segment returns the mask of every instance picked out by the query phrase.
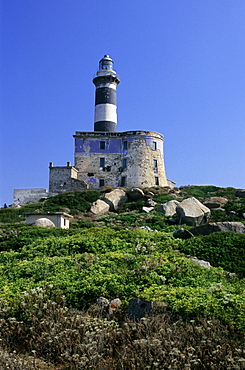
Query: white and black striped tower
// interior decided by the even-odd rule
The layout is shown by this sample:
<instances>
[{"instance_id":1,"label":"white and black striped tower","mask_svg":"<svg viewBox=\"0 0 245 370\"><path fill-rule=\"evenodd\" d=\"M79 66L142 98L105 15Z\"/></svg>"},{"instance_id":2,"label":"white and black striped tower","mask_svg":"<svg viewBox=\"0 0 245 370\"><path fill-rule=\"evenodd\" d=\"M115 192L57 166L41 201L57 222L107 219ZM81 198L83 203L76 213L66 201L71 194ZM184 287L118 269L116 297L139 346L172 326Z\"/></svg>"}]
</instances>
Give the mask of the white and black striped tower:
<instances>
[{"instance_id":1,"label":"white and black striped tower","mask_svg":"<svg viewBox=\"0 0 245 370\"><path fill-rule=\"evenodd\" d=\"M106 55L99 61L99 68L93 81L94 85L96 86L95 101L94 127L94 131L107 132L117 132L117 94L116 90L117 86L120 82L120 80L113 68L114 61L108 56L110 55Z\"/></svg>"}]
</instances>

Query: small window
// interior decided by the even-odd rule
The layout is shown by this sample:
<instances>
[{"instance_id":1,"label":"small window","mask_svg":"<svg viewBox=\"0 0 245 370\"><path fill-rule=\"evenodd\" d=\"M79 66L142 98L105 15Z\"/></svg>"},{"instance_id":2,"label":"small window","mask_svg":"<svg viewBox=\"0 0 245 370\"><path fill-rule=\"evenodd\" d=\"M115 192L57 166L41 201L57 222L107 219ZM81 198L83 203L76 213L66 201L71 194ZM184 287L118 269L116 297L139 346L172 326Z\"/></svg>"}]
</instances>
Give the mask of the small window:
<instances>
[{"instance_id":1,"label":"small window","mask_svg":"<svg viewBox=\"0 0 245 370\"><path fill-rule=\"evenodd\" d=\"M123 148L124 150L128 149L128 141L123 141Z\"/></svg>"},{"instance_id":2,"label":"small window","mask_svg":"<svg viewBox=\"0 0 245 370\"><path fill-rule=\"evenodd\" d=\"M105 148L105 141L100 141L100 149L104 150Z\"/></svg>"},{"instance_id":3,"label":"small window","mask_svg":"<svg viewBox=\"0 0 245 370\"><path fill-rule=\"evenodd\" d=\"M121 178L121 187L124 187L126 184L126 178L127 177L123 176Z\"/></svg>"},{"instance_id":4,"label":"small window","mask_svg":"<svg viewBox=\"0 0 245 370\"><path fill-rule=\"evenodd\" d=\"M99 187L103 187L105 184L104 179L99 179Z\"/></svg>"},{"instance_id":5,"label":"small window","mask_svg":"<svg viewBox=\"0 0 245 370\"><path fill-rule=\"evenodd\" d=\"M153 141L152 145L152 149L155 150L157 150L157 142Z\"/></svg>"},{"instance_id":6,"label":"small window","mask_svg":"<svg viewBox=\"0 0 245 370\"><path fill-rule=\"evenodd\" d=\"M123 167L127 167L127 160L128 159L124 158L122 164Z\"/></svg>"},{"instance_id":7,"label":"small window","mask_svg":"<svg viewBox=\"0 0 245 370\"><path fill-rule=\"evenodd\" d=\"M64 219L64 226L66 226L66 219Z\"/></svg>"},{"instance_id":8,"label":"small window","mask_svg":"<svg viewBox=\"0 0 245 370\"><path fill-rule=\"evenodd\" d=\"M100 158L100 167L105 167L105 158Z\"/></svg>"},{"instance_id":9,"label":"small window","mask_svg":"<svg viewBox=\"0 0 245 370\"><path fill-rule=\"evenodd\" d=\"M153 167L156 168L157 168L157 160L154 159L153 162Z\"/></svg>"},{"instance_id":10,"label":"small window","mask_svg":"<svg viewBox=\"0 0 245 370\"><path fill-rule=\"evenodd\" d=\"M159 185L159 178L157 177L155 177L155 185Z\"/></svg>"}]
</instances>

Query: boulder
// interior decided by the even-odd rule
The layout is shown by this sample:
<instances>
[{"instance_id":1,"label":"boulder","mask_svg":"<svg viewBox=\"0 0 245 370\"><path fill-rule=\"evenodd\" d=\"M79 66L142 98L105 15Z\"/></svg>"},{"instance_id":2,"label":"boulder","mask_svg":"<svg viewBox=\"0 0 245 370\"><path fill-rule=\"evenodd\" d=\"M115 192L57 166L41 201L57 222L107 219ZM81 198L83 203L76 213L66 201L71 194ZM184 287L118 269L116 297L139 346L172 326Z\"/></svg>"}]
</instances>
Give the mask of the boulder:
<instances>
[{"instance_id":1,"label":"boulder","mask_svg":"<svg viewBox=\"0 0 245 370\"><path fill-rule=\"evenodd\" d=\"M96 302L97 304L101 309L105 309L109 307L109 300L107 298L103 297L99 297Z\"/></svg>"},{"instance_id":2,"label":"boulder","mask_svg":"<svg viewBox=\"0 0 245 370\"><path fill-rule=\"evenodd\" d=\"M118 298L114 298L116 299L111 300L109 304L109 314L112 315L114 314L117 309L118 311L118 308L122 305L122 301Z\"/></svg>"},{"instance_id":3,"label":"boulder","mask_svg":"<svg viewBox=\"0 0 245 370\"><path fill-rule=\"evenodd\" d=\"M124 190L120 189L116 189L108 193L106 193L103 199L103 201L107 203L109 206L111 211L113 211L117 210L120 205L128 201L128 198Z\"/></svg>"},{"instance_id":4,"label":"boulder","mask_svg":"<svg viewBox=\"0 0 245 370\"><path fill-rule=\"evenodd\" d=\"M186 257L192 260L193 260L194 263L199 264L204 267L206 268L210 268L211 266L211 265L208 261L200 260L196 257L190 256L191 255L186 255Z\"/></svg>"},{"instance_id":5,"label":"boulder","mask_svg":"<svg viewBox=\"0 0 245 370\"><path fill-rule=\"evenodd\" d=\"M179 219L179 224L186 224L195 227L206 223L211 213L208 207L205 206L195 198L191 197L184 200L180 203L178 204L176 209Z\"/></svg>"},{"instance_id":6,"label":"boulder","mask_svg":"<svg viewBox=\"0 0 245 370\"><path fill-rule=\"evenodd\" d=\"M148 316L152 313L153 303L152 301L148 301L142 300L136 298L132 298L129 303L128 312L127 310L127 315L130 319L137 320L138 320L146 316Z\"/></svg>"},{"instance_id":7,"label":"boulder","mask_svg":"<svg viewBox=\"0 0 245 370\"><path fill-rule=\"evenodd\" d=\"M155 195L153 192L149 191L145 193L145 197L149 198L153 198Z\"/></svg>"},{"instance_id":8,"label":"boulder","mask_svg":"<svg viewBox=\"0 0 245 370\"><path fill-rule=\"evenodd\" d=\"M153 207L158 204L150 198L148 200L147 198L145 205L146 203L146 206L151 207Z\"/></svg>"},{"instance_id":9,"label":"boulder","mask_svg":"<svg viewBox=\"0 0 245 370\"><path fill-rule=\"evenodd\" d=\"M214 232L218 232L223 231L228 232L245 233L245 225L241 222L217 222L215 223L208 223L208 224L193 228L189 230L194 236L204 235L208 235Z\"/></svg>"},{"instance_id":10,"label":"boulder","mask_svg":"<svg viewBox=\"0 0 245 370\"><path fill-rule=\"evenodd\" d=\"M206 199L203 203L204 205L210 209L222 208L228 201L229 200L223 197L210 197L212 198Z\"/></svg>"},{"instance_id":11,"label":"boulder","mask_svg":"<svg viewBox=\"0 0 245 370\"><path fill-rule=\"evenodd\" d=\"M172 216L177 213L176 209L177 207L180 203L176 200L172 200L170 201L165 203L161 205L157 208L157 212L161 212L162 213L166 216Z\"/></svg>"},{"instance_id":12,"label":"boulder","mask_svg":"<svg viewBox=\"0 0 245 370\"><path fill-rule=\"evenodd\" d=\"M54 228L55 226L55 225L52 221L47 218L40 218L36 220L33 224L33 225L46 227L47 228Z\"/></svg>"},{"instance_id":13,"label":"boulder","mask_svg":"<svg viewBox=\"0 0 245 370\"><path fill-rule=\"evenodd\" d=\"M138 229L141 229L147 231L155 231L153 230L148 226L142 226Z\"/></svg>"},{"instance_id":14,"label":"boulder","mask_svg":"<svg viewBox=\"0 0 245 370\"><path fill-rule=\"evenodd\" d=\"M140 199L144 198L144 194L143 190L142 190L139 188L133 188L129 190L128 189L127 194L131 200L136 201Z\"/></svg>"},{"instance_id":15,"label":"boulder","mask_svg":"<svg viewBox=\"0 0 245 370\"><path fill-rule=\"evenodd\" d=\"M100 214L104 214L104 213L108 212L110 207L108 203L107 203L102 200L98 199L97 201L93 202L93 203L90 209L91 212L96 215Z\"/></svg>"},{"instance_id":16,"label":"boulder","mask_svg":"<svg viewBox=\"0 0 245 370\"><path fill-rule=\"evenodd\" d=\"M181 229L174 230L172 234L174 238L187 239L188 239L194 236L190 231L183 228L179 228Z\"/></svg>"},{"instance_id":17,"label":"boulder","mask_svg":"<svg viewBox=\"0 0 245 370\"><path fill-rule=\"evenodd\" d=\"M148 213L152 211L153 209L154 211L154 207L149 207L143 206L142 209L143 214L144 213Z\"/></svg>"},{"instance_id":18,"label":"boulder","mask_svg":"<svg viewBox=\"0 0 245 370\"><path fill-rule=\"evenodd\" d=\"M235 195L237 196L235 197L244 198L245 198L245 189L241 189L243 190L237 190Z\"/></svg>"}]
</instances>

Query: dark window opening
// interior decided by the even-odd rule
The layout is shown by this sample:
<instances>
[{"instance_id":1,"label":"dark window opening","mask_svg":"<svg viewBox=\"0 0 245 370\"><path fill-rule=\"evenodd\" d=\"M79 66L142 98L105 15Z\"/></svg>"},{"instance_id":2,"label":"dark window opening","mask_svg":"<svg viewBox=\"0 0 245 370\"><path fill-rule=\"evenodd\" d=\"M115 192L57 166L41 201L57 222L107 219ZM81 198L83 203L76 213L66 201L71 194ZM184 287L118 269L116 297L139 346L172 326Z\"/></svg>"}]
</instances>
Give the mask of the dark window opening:
<instances>
[{"instance_id":1,"label":"dark window opening","mask_svg":"<svg viewBox=\"0 0 245 370\"><path fill-rule=\"evenodd\" d=\"M155 150L157 150L157 142L153 141L152 145L152 149Z\"/></svg>"},{"instance_id":2,"label":"dark window opening","mask_svg":"<svg viewBox=\"0 0 245 370\"><path fill-rule=\"evenodd\" d=\"M157 177L155 177L155 185L159 185L159 178Z\"/></svg>"},{"instance_id":3,"label":"dark window opening","mask_svg":"<svg viewBox=\"0 0 245 370\"><path fill-rule=\"evenodd\" d=\"M94 176L94 173L88 173L87 176L89 177Z\"/></svg>"},{"instance_id":4,"label":"dark window opening","mask_svg":"<svg viewBox=\"0 0 245 370\"><path fill-rule=\"evenodd\" d=\"M123 148L124 150L128 149L128 141L123 141Z\"/></svg>"},{"instance_id":5,"label":"dark window opening","mask_svg":"<svg viewBox=\"0 0 245 370\"><path fill-rule=\"evenodd\" d=\"M64 185L66 185L66 182L64 182Z\"/></svg>"},{"instance_id":6,"label":"dark window opening","mask_svg":"<svg viewBox=\"0 0 245 370\"><path fill-rule=\"evenodd\" d=\"M105 185L105 183L104 179L99 179L99 187L101 187Z\"/></svg>"},{"instance_id":7,"label":"dark window opening","mask_svg":"<svg viewBox=\"0 0 245 370\"><path fill-rule=\"evenodd\" d=\"M157 165L157 160L154 159L153 162L153 167L155 168L159 167Z\"/></svg>"},{"instance_id":8,"label":"dark window opening","mask_svg":"<svg viewBox=\"0 0 245 370\"><path fill-rule=\"evenodd\" d=\"M105 149L105 141L100 141L100 149L103 149L101 150Z\"/></svg>"},{"instance_id":9,"label":"dark window opening","mask_svg":"<svg viewBox=\"0 0 245 370\"><path fill-rule=\"evenodd\" d=\"M127 177L123 176L121 178L121 185L123 188L126 184L126 178Z\"/></svg>"},{"instance_id":10,"label":"dark window opening","mask_svg":"<svg viewBox=\"0 0 245 370\"><path fill-rule=\"evenodd\" d=\"M124 157L122 165L123 167L127 167L127 159L125 158Z\"/></svg>"},{"instance_id":11,"label":"dark window opening","mask_svg":"<svg viewBox=\"0 0 245 370\"><path fill-rule=\"evenodd\" d=\"M105 158L100 158L100 167L105 167Z\"/></svg>"}]
</instances>

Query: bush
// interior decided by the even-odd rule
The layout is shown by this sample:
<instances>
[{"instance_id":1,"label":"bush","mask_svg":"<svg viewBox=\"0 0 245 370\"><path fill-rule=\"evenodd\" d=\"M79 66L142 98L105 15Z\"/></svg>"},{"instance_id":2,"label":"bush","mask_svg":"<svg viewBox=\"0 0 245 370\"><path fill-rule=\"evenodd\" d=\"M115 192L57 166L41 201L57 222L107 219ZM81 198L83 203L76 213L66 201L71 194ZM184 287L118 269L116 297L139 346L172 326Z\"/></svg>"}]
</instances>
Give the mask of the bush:
<instances>
[{"instance_id":1,"label":"bush","mask_svg":"<svg viewBox=\"0 0 245 370\"><path fill-rule=\"evenodd\" d=\"M220 266L226 270L233 272L238 273L242 276L245 276L245 234L242 234L230 232L219 232L204 236L200 236L193 238L185 240L181 247L181 251L187 254L190 254L199 258L209 261L212 266Z\"/></svg>"},{"instance_id":2,"label":"bush","mask_svg":"<svg viewBox=\"0 0 245 370\"><path fill-rule=\"evenodd\" d=\"M166 313L158 314L142 319L138 322L132 321L122 316L121 321L109 320L99 314L89 314L93 311L77 311L71 310L67 307L63 296L58 295L53 292L50 285L44 289L38 287L29 292L24 292L13 305L8 305L1 300L1 328L0 339L5 351L0 351L1 356L0 363L2 369L21 370L30 369L51 370L56 368L62 370L79 370L96 369L111 370L126 369L130 370L141 369L161 369L165 370L173 368L178 369L244 369L244 343L242 333L237 332L230 326L225 326L215 319L198 318L188 323L178 316ZM24 353L33 354L27 358L21 354ZM19 356L23 356L21 362Z\"/></svg>"},{"instance_id":3,"label":"bush","mask_svg":"<svg viewBox=\"0 0 245 370\"><path fill-rule=\"evenodd\" d=\"M187 195L188 196L196 197L200 200L204 200L204 199L212 197L217 196L225 197L229 199L236 199L236 189L231 187L226 188L222 188L211 185L207 186L183 186L180 188L182 193Z\"/></svg>"},{"instance_id":4,"label":"bush","mask_svg":"<svg viewBox=\"0 0 245 370\"><path fill-rule=\"evenodd\" d=\"M48 198L44 203L43 208L44 211L56 212L62 210L62 208L69 208L72 215L78 212L86 212L90 207L92 203L98 199L101 195L99 191L93 190L89 190L87 191L78 191L63 193L53 197Z\"/></svg>"}]
</instances>

